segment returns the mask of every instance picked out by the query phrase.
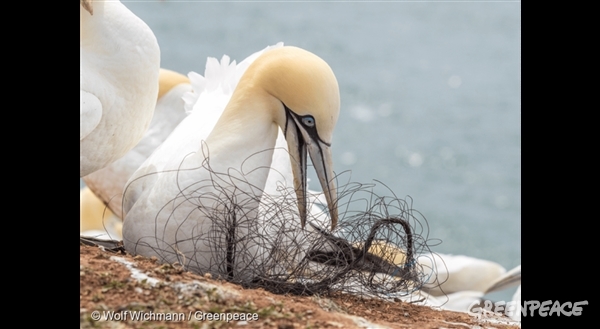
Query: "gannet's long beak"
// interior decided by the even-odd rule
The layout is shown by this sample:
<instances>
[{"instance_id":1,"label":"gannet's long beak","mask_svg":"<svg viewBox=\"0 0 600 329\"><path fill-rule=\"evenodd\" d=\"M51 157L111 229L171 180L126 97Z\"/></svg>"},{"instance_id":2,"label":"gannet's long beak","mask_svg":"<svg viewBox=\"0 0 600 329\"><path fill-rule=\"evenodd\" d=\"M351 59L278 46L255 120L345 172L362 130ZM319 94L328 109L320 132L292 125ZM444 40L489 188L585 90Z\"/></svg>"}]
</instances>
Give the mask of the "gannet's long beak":
<instances>
[{"instance_id":1,"label":"gannet's long beak","mask_svg":"<svg viewBox=\"0 0 600 329\"><path fill-rule=\"evenodd\" d=\"M337 191L333 177L331 145L319 138L312 116L300 116L291 111L286 105L286 125L284 133L287 142L290 155L294 180L294 186L296 191L302 228L304 229L307 215L307 177L306 173L307 165L307 153L310 154L313 165L315 169L327 201L331 220L331 227L332 231L336 227L338 219L337 202Z\"/></svg>"}]
</instances>

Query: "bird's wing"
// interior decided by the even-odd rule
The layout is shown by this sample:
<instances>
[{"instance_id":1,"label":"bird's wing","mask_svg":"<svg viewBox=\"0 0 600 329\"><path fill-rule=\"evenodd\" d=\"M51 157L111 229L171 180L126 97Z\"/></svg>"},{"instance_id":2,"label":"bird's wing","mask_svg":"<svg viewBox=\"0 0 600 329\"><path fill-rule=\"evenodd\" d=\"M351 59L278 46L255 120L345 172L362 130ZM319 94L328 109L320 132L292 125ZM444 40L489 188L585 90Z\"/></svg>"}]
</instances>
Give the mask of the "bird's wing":
<instances>
[{"instance_id":1,"label":"bird's wing","mask_svg":"<svg viewBox=\"0 0 600 329\"><path fill-rule=\"evenodd\" d=\"M502 290L508 288L516 286L521 284L521 265L518 266L507 272L503 275L490 284L490 286L485 293L489 293Z\"/></svg>"},{"instance_id":2,"label":"bird's wing","mask_svg":"<svg viewBox=\"0 0 600 329\"><path fill-rule=\"evenodd\" d=\"M434 253L425 254L418 257L418 262L428 277L428 279L424 286L430 294L436 296L459 291L476 291L485 292L489 284L506 273L506 269L497 263L490 261L462 255L456 255Z\"/></svg>"},{"instance_id":3,"label":"bird's wing","mask_svg":"<svg viewBox=\"0 0 600 329\"><path fill-rule=\"evenodd\" d=\"M102 115L102 105L99 99L94 95L90 93L80 89L80 140L84 139L88 135L94 130L99 123L101 119Z\"/></svg>"}]
</instances>

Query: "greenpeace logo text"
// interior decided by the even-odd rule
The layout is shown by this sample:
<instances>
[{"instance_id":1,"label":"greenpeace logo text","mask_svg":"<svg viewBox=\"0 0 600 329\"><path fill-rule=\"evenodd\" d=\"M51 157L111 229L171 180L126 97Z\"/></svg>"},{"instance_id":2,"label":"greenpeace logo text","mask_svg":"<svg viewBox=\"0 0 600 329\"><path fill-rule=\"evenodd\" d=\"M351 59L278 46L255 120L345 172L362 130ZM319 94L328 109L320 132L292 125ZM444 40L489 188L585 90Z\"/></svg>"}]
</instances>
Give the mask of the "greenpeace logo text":
<instances>
[{"instance_id":1,"label":"greenpeace logo text","mask_svg":"<svg viewBox=\"0 0 600 329\"><path fill-rule=\"evenodd\" d=\"M483 301L476 301L471 304L468 309L469 314L476 317L488 316L492 315L497 316L505 315L514 319L514 315L520 312L522 317L538 315L542 317L551 316L581 316L584 305L588 305L588 301L571 302L569 301L562 303L558 301L547 300L542 302L535 300L524 301L522 306L515 301L507 302L502 301L494 303L488 300Z\"/></svg>"}]
</instances>

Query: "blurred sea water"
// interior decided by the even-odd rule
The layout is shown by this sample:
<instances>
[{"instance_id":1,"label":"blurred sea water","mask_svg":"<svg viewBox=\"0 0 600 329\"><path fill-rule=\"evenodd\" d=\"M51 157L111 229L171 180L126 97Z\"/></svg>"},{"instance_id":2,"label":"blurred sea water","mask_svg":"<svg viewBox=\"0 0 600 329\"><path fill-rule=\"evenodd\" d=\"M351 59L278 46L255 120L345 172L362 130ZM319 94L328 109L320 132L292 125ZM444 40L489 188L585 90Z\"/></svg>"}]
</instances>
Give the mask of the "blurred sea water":
<instances>
[{"instance_id":1,"label":"blurred sea water","mask_svg":"<svg viewBox=\"0 0 600 329\"><path fill-rule=\"evenodd\" d=\"M496 261L509 270L521 262L521 3L516 1L495 2L274 2L130 1L122 0L124 4L152 28L161 48L161 66L186 74L191 71L203 74L207 56L220 58L225 53L238 62L254 52L280 41L309 50L329 63L336 75L340 86L342 107L333 142L334 168L337 173L347 171L351 181L370 183L375 179L384 183L399 197L411 196L414 207L427 218L430 238L442 241L431 249L439 253L461 254ZM496 300L510 300L514 289L489 295ZM311 171L311 182L319 182ZM318 188L318 183L312 183L311 188Z\"/></svg>"}]
</instances>

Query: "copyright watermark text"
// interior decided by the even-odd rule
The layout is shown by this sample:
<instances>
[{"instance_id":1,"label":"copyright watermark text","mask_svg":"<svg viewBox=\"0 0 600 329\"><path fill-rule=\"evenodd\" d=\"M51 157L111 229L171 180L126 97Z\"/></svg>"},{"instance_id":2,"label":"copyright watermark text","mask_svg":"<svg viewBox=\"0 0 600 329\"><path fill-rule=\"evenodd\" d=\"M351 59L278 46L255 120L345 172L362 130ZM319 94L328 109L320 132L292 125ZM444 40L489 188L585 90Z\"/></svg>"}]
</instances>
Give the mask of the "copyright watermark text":
<instances>
[{"instance_id":1,"label":"copyright watermark text","mask_svg":"<svg viewBox=\"0 0 600 329\"><path fill-rule=\"evenodd\" d=\"M90 315L92 320L97 321L103 320L106 321L168 321L181 322L194 320L197 321L221 321L225 322L236 321L257 321L259 318L257 313L212 313L200 311L191 311L187 313L181 312L165 312L143 311L135 311L125 310L123 311L93 311Z\"/></svg>"}]
</instances>

